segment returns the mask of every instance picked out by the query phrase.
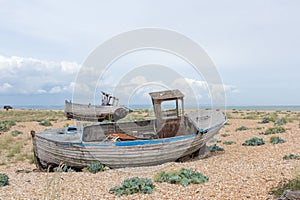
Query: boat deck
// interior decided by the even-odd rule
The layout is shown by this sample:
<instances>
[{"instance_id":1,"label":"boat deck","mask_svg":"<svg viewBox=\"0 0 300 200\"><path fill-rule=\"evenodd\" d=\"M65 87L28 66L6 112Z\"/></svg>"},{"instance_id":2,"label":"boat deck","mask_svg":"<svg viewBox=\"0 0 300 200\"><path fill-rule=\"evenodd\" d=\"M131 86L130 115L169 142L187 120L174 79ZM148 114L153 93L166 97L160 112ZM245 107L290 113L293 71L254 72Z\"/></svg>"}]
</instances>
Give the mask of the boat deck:
<instances>
[{"instance_id":1,"label":"boat deck","mask_svg":"<svg viewBox=\"0 0 300 200\"><path fill-rule=\"evenodd\" d=\"M187 114L186 113L187 118L191 120L191 121L197 129L201 132L206 132L210 129L215 128L213 127L218 126L222 123L225 123L226 119L225 118L225 114L222 112L214 110L202 110L200 111L191 112Z\"/></svg>"},{"instance_id":2,"label":"boat deck","mask_svg":"<svg viewBox=\"0 0 300 200\"><path fill-rule=\"evenodd\" d=\"M81 141L81 134L77 133L66 133L66 129L64 128L58 128L60 129L45 130L45 131L41 133L37 133L36 136L44 138L47 140L50 140L56 142L74 143L80 143Z\"/></svg>"},{"instance_id":3,"label":"boat deck","mask_svg":"<svg viewBox=\"0 0 300 200\"><path fill-rule=\"evenodd\" d=\"M207 132L211 129L215 128L215 127L225 123L226 120L224 116L224 113L212 110L200 110L202 111L198 111L187 113L185 116L198 130L191 131L194 133L199 132L203 134ZM59 129L47 130L41 133L38 133L37 136L54 142L73 143L82 143L82 135L80 131L76 133L68 133L65 128L61 128ZM129 122L112 122L111 124L115 123L122 127L122 123L124 124ZM142 121L137 121L134 123L140 123L144 121ZM102 123L101 122L99 127L98 125L98 129L102 129L100 128ZM102 141L97 141L100 142Z\"/></svg>"}]
</instances>

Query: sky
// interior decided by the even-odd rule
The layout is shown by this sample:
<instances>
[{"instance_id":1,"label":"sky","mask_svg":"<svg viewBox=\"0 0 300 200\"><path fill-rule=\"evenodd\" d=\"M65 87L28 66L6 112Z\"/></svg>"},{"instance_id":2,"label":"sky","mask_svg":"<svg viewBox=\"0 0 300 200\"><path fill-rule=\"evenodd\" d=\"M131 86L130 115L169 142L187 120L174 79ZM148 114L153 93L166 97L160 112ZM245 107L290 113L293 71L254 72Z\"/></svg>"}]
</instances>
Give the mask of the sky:
<instances>
[{"instance_id":1,"label":"sky","mask_svg":"<svg viewBox=\"0 0 300 200\"><path fill-rule=\"evenodd\" d=\"M300 1L294 0L285 1L281 0L253 0L249 1L227 0L199 0L184 1L172 0L160 1L156 0L116 1L80 1L30 0L26 1L6 0L0 0L0 106L7 105L63 105L65 99L72 99L79 72L90 55L107 40L122 33L138 29L151 27L175 31L191 39L203 48L214 64L223 82L227 105L300 105L300 36ZM101 89L113 93L115 87L121 85L121 81L134 84L134 92L130 91L132 103L145 103L150 96L144 95L154 89L163 89L164 85L159 85L166 76L154 70L156 65L165 66L174 73L174 81L169 87L175 88L183 77L198 101L205 104L210 102L210 89L205 82L206 78L194 72L190 64L182 61L178 56L159 51L149 51L145 50L126 55L113 63L110 68L106 70L104 78L98 77L97 90L94 95L97 103ZM155 71L141 70L146 65ZM139 74L147 72L147 77ZM139 85L145 83L145 88ZM96 75L91 71L90 76ZM153 81L157 83L151 87Z\"/></svg>"}]
</instances>

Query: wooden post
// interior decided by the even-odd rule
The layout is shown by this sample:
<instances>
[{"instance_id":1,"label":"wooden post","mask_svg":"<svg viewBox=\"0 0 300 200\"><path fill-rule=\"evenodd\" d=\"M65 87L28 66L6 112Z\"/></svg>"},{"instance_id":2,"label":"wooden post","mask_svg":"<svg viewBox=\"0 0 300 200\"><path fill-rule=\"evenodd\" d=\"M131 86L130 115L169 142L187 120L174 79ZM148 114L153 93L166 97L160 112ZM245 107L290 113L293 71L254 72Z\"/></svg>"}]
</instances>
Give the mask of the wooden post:
<instances>
[{"instance_id":1,"label":"wooden post","mask_svg":"<svg viewBox=\"0 0 300 200\"><path fill-rule=\"evenodd\" d=\"M176 99L176 107L177 117L179 117L179 113L178 104L178 99Z\"/></svg>"},{"instance_id":2,"label":"wooden post","mask_svg":"<svg viewBox=\"0 0 300 200\"><path fill-rule=\"evenodd\" d=\"M182 117L184 114L184 103L183 98L181 98L182 110Z\"/></svg>"}]
</instances>

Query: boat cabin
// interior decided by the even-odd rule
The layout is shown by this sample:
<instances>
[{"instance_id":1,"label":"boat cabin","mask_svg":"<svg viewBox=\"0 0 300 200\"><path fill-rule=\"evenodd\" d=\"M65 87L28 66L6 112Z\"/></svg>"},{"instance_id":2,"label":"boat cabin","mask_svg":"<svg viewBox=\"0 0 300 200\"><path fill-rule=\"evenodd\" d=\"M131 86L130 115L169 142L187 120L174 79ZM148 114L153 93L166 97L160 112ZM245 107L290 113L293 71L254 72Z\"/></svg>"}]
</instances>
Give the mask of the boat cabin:
<instances>
[{"instance_id":1,"label":"boat cabin","mask_svg":"<svg viewBox=\"0 0 300 200\"><path fill-rule=\"evenodd\" d=\"M183 100L184 96L178 89L176 90L170 90L166 91L156 92L149 93L152 99L153 106L156 118L159 119L174 118L178 118L182 115L184 114L184 109ZM171 103L166 105L165 110L162 103L166 102ZM169 107L169 108L166 106L172 106L172 105L176 107ZM180 108L179 104L181 104Z\"/></svg>"},{"instance_id":2,"label":"boat cabin","mask_svg":"<svg viewBox=\"0 0 300 200\"><path fill-rule=\"evenodd\" d=\"M152 99L153 106L156 119L132 121L124 122L112 122L102 123L97 125L89 126L84 127L82 141L88 142L95 141L100 141L105 140L110 137L114 137L120 140L153 139L164 138L168 138L176 136L193 134L197 131L191 120L190 120L184 116L184 100L183 102L184 95L178 90L170 90L166 91L155 92L149 93ZM123 134L126 134L133 137L128 137Z\"/></svg>"},{"instance_id":3,"label":"boat cabin","mask_svg":"<svg viewBox=\"0 0 300 200\"><path fill-rule=\"evenodd\" d=\"M184 102L183 100L184 96L181 91L180 92L177 88L176 90L171 90L155 92L149 93L151 97L153 105L155 116L157 120L156 125L157 133L159 138L173 137L176 135L180 134L180 132L183 132L183 126L182 128L183 123L184 109Z\"/></svg>"},{"instance_id":4,"label":"boat cabin","mask_svg":"<svg viewBox=\"0 0 300 200\"><path fill-rule=\"evenodd\" d=\"M101 105L104 106L117 106L118 104L119 99L109 94L102 91L101 90L102 96L102 100Z\"/></svg>"}]
</instances>

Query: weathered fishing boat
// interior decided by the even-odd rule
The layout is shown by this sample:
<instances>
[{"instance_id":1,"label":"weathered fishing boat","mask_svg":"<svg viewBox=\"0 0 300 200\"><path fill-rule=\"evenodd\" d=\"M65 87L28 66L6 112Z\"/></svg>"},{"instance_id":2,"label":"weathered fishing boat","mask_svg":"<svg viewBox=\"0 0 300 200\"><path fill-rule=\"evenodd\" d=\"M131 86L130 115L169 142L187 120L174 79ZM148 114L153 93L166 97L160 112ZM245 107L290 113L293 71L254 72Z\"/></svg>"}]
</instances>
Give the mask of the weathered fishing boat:
<instances>
[{"instance_id":1,"label":"weathered fishing boat","mask_svg":"<svg viewBox=\"0 0 300 200\"><path fill-rule=\"evenodd\" d=\"M64 113L67 118L70 119L74 119L88 121L96 121L100 122L105 120L116 121L120 119L125 117L131 110L122 106L118 106L118 98L115 97L102 91L103 98L102 99L102 104L101 106L88 104L83 104L73 103L70 101L65 100L65 109Z\"/></svg>"},{"instance_id":2,"label":"weathered fishing boat","mask_svg":"<svg viewBox=\"0 0 300 200\"><path fill-rule=\"evenodd\" d=\"M124 122L112 122L50 130L35 134L36 133L32 132L35 160L39 167L46 168L50 165L59 165L60 163L77 168L82 168L88 166L93 162L98 161L112 168L118 168L156 165L172 161L176 161L180 158L196 153L206 144L206 142L216 134L226 122L226 118L223 112L215 110L203 110L184 114L183 95L179 90L170 90L166 91L150 93L154 107L155 119ZM162 103L165 102L174 102L175 109L163 109Z\"/></svg>"}]
</instances>

